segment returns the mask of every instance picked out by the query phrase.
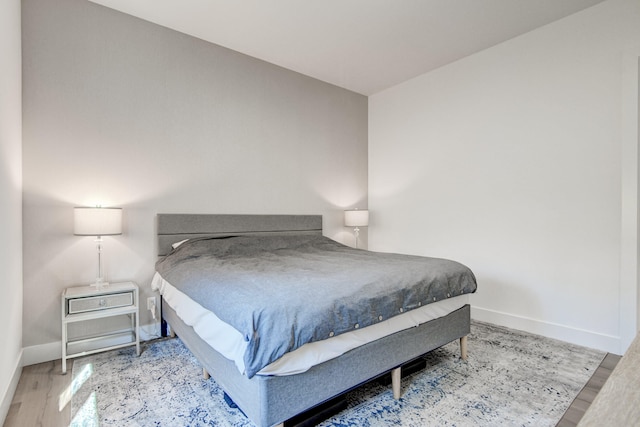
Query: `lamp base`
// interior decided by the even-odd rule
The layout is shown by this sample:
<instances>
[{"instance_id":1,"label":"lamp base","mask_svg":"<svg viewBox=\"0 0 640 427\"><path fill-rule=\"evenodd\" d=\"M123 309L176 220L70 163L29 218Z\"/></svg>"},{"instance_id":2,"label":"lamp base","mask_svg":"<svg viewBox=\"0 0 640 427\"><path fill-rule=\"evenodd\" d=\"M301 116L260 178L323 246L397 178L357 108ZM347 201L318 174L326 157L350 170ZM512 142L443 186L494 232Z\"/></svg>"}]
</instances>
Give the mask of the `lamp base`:
<instances>
[{"instance_id":1,"label":"lamp base","mask_svg":"<svg viewBox=\"0 0 640 427\"><path fill-rule=\"evenodd\" d=\"M109 286L109 282L100 281L96 281L96 282L90 284L90 286L95 287L98 289L98 290Z\"/></svg>"}]
</instances>

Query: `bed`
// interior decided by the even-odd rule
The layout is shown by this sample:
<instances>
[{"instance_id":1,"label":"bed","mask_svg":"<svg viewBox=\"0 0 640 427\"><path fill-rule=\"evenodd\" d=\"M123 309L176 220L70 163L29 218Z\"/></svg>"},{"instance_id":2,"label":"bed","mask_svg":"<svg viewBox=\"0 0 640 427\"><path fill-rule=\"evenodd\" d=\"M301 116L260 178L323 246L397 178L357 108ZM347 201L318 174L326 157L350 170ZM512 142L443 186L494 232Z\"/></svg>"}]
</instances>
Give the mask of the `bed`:
<instances>
[{"instance_id":1,"label":"bed","mask_svg":"<svg viewBox=\"0 0 640 427\"><path fill-rule=\"evenodd\" d=\"M307 294L305 307L294 311L286 293L277 294L281 277L272 285L273 269L282 270L271 250L284 255L295 274L287 270L288 277L307 277L306 272L316 269L298 260L298 252L303 258L320 259L323 265L335 265L336 259L327 257L325 249L336 251L339 259L351 259L352 263L369 262L369 268L358 274L375 276L378 262L369 258L372 253L343 246L322 236L322 217L314 215L237 215L157 214L159 264L151 286L162 294L162 318L199 360L206 375L211 375L234 403L259 427L277 426L374 378L391 372L393 396L399 399L401 366L440 346L459 339L462 358L466 358L466 337L470 330L470 308L466 297L476 289L475 278L467 268L451 261L404 256L397 259L410 263L431 259L437 269L452 264L463 273L449 274L448 287L437 283L425 288L424 280L411 289L399 284L393 296L379 294L369 277L364 288L373 292L342 292L341 269L336 267L338 283L330 292L341 296L329 303L334 313L325 318L322 292ZM293 369L286 367L279 371L278 362L291 354L314 355L325 352L304 349L342 341L352 342L338 353ZM230 254L235 271L228 273L227 264L210 267L219 277L214 299L203 290L202 282L208 281L212 272L205 272L210 264ZM252 307L249 316L226 313L229 306L261 304L261 298L282 301L282 305L271 310ZM194 306L221 322L221 326L213 332L203 333L200 326L187 315L200 319L207 316L194 313ZM210 340L225 336L224 328L242 338L238 343L219 349ZM264 282L270 284L257 295L248 297L243 293L247 288ZM428 318L409 320L411 327L394 326L393 332L388 332L388 325L428 313ZM265 246L270 250L266 258L245 260L245 252L253 253L256 246L261 257ZM228 274L241 274L255 265L259 266L259 273L249 272L240 281ZM281 319L273 313L292 313L289 320ZM334 277L332 271L319 269L320 275ZM279 340L275 331L281 331L289 340ZM362 344L353 344L366 334L370 337ZM392 274L401 282L405 275L397 271ZM304 320L308 317L317 323L310 327ZM382 288L393 288L384 278ZM287 293L305 292L313 286ZM193 267L204 260L206 267ZM351 294L356 295L356 302L350 302ZM187 283L175 287L173 281ZM215 252L212 259L207 258L210 251ZM266 319L266 326L260 326L262 318ZM361 307L364 298L369 305ZM244 251L239 258L234 254ZM251 331L245 331L246 322Z\"/></svg>"}]
</instances>

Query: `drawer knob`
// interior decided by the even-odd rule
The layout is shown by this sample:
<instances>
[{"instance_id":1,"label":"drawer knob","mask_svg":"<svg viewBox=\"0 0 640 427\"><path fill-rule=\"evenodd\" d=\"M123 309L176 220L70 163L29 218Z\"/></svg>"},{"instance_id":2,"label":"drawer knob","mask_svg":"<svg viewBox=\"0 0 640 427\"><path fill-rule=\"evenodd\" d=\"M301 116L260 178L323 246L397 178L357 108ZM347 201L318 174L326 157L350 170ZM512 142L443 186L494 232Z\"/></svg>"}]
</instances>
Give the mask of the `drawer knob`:
<instances>
[{"instance_id":1,"label":"drawer knob","mask_svg":"<svg viewBox=\"0 0 640 427\"><path fill-rule=\"evenodd\" d=\"M99 304L100 307L104 307L106 304L106 300L104 299L100 299Z\"/></svg>"}]
</instances>

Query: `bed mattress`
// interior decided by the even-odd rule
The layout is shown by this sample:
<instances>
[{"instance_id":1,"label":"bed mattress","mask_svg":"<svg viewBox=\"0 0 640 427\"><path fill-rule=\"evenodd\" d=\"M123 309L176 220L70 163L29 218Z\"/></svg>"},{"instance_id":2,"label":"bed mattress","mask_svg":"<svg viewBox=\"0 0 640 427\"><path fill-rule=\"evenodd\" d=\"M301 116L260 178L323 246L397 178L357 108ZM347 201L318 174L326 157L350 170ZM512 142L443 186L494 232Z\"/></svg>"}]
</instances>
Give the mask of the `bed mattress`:
<instances>
[{"instance_id":1,"label":"bed mattress","mask_svg":"<svg viewBox=\"0 0 640 427\"><path fill-rule=\"evenodd\" d=\"M287 353L258 372L257 375L272 375L279 376L292 375L304 372L316 365L337 357L357 347L403 330L418 326L431 320L443 317L461 308L469 302L469 295L465 294L432 303L364 328L355 330L320 341L308 343L291 352ZM196 334L212 348L225 357L233 362L240 373L245 374L245 369L243 356L246 350L247 343L240 332L220 319L216 315L181 292L156 273L152 281L152 289L160 292L164 300L176 313L185 324L192 327Z\"/></svg>"}]
</instances>

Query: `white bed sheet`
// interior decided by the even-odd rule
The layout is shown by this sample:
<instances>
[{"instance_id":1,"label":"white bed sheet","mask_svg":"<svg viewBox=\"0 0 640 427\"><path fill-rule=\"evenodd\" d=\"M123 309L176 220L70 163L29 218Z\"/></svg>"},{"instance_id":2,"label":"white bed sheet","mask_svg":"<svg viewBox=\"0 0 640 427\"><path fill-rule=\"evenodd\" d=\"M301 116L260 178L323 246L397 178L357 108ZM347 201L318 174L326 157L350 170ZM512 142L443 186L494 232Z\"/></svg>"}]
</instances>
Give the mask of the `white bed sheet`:
<instances>
[{"instance_id":1,"label":"white bed sheet","mask_svg":"<svg viewBox=\"0 0 640 427\"><path fill-rule=\"evenodd\" d=\"M309 343L283 356L258 372L258 375L291 375L307 371L313 366L339 356L352 349L402 330L410 328L446 315L464 306L469 300L469 295L461 295L420 307L376 324L349 332L321 341ZM152 282L152 289L160 292L166 302L187 325L191 326L198 335L214 349L227 358L233 361L240 372L244 374L245 370L243 357L247 344L240 332L220 319L212 312L206 309L163 279L160 274L155 273Z\"/></svg>"}]
</instances>

